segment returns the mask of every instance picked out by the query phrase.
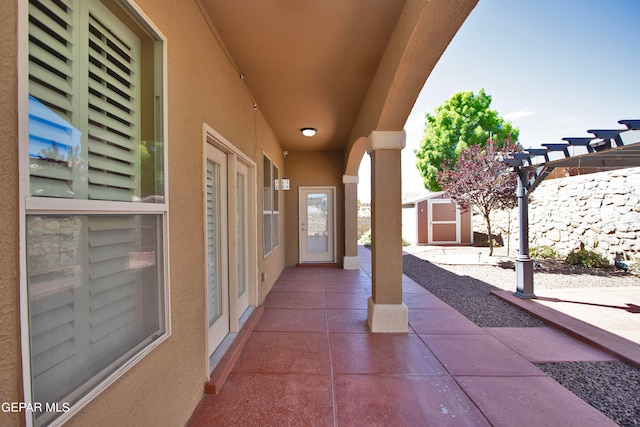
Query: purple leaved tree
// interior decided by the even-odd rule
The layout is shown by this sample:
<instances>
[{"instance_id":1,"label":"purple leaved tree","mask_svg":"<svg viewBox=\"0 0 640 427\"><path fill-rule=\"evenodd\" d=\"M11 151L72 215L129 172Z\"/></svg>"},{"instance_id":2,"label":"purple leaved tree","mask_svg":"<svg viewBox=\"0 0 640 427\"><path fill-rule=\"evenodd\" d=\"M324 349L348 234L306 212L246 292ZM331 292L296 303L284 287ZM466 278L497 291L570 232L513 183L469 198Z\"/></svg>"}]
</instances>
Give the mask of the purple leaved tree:
<instances>
[{"instance_id":1,"label":"purple leaved tree","mask_svg":"<svg viewBox=\"0 0 640 427\"><path fill-rule=\"evenodd\" d=\"M447 195L464 209L470 209L474 208L485 218L489 242L489 255L493 256L493 237L491 226L490 213L495 210L511 209L517 205L516 191L517 185L516 173L510 171L507 165L501 162L506 153L512 153L519 150L518 145L507 140L501 149L496 149L491 141L488 141L486 146L472 145L460 152L453 170L446 159L443 171L438 172L437 177L438 182Z\"/></svg>"}]
</instances>

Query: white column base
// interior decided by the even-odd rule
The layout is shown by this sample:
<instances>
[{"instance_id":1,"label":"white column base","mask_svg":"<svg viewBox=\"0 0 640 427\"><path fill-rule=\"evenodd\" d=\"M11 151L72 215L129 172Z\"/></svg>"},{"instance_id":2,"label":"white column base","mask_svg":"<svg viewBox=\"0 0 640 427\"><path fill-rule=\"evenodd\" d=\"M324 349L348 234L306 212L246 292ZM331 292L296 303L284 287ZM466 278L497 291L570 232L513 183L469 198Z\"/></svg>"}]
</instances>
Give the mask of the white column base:
<instances>
[{"instance_id":1,"label":"white column base","mask_svg":"<svg viewBox=\"0 0 640 427\"><path fill-rule=\"evenodd\" d=\"M360 261L359 256L344 256L343 259L343 269L348 270L359 270L360 268Z\"/></svg>"},{"instance_id":2,"label":"white column base","mask_svg":"<svg viewBox=\"0 0 640 427\"><path fill-rule=\"evenodd\" d=\"M375 304L370 296L368 302L368 324L371 332L394 333L408 333L408 308L404 303L398 304Z\"/></svg>"}]
</instances>

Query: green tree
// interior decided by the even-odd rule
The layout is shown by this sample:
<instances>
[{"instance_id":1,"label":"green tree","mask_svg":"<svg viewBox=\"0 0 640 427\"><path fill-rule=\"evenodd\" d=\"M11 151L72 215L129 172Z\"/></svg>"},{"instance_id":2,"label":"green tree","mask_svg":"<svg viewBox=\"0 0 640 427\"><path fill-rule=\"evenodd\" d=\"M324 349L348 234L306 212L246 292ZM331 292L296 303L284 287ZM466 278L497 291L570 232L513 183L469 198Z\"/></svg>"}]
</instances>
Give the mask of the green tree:
<instances>
[{"instance_id":1,"label":"green tree","mask_svg":"<svg viewBox=\"0 0 640 427\"><path fill-rule=\"evenodd\" d=\"M497 111L490 109L491 98L482 88L477 95L472 92L458 92L436 108L434 114L426 113L424 136L419 147L415 152L417 159L416 165L423 179L425 187L432 191L440 191L441 187L437 180L437 173L445 168L445 159L450 170L454 167L458 156L461 151L471 146L478 145L483 148L488 140L492 141L496 149L500 149L507 138L513 141L518 141L519 130L510 123L499 116Z\"/></svg>"}]
</instances>

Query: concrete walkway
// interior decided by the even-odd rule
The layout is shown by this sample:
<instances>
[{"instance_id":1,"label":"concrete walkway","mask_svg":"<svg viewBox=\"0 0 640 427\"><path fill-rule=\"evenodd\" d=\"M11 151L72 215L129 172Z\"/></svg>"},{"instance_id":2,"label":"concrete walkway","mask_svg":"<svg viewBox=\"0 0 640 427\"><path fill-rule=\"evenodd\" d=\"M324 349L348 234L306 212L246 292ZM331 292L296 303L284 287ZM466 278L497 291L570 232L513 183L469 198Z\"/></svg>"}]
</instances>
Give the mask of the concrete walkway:
<instances>
[{"instance_id":1,"label":"concrete walkway","mask_svg":"<svg viewBox=\"0 0 640 427\"><path fill-rule=\"evenodd\" d=\"M552 328L480 328L411 280L403 276L403 300L409 308L409 334L370 334L367 325L367 299L371 293L370 251L362 249L360 253L362 268L359 272L331 268L286 268L260 310L261 316L250 331L246 331L246 343L230 366L228 377L216 394L205 395L189 422L188 426L239 426L252 425L275 426L408 426L421 425L448 426L528 425L543 426L578 425L582 427L617 425L560 385L535 366L533 362L611 360L612 356Z\"/></svg>"},{"instance_id":2,"label":"concrete walkway","mask_svg":"<svg viewBox=\"0 0 640 427\"><path fill-rule=\"evenodd\" d=\"M613 354L617 357L635 366L640 368L640 279L639 286L550 289L535 288L536 300L525 300L512 296L516 286L515 278L513 284L500 284L502 289L509 289L502 292L498 291L492 292L497 296L504 299L583 341ZM410 246L404 249L406 253L414 254L430 262L444 266L449 265L498 265L503 262L513 261L513 257L507 257L504 247L494 248L494 256L488 257L488 248L456 246Z\"/></svg>"}]
</instances>

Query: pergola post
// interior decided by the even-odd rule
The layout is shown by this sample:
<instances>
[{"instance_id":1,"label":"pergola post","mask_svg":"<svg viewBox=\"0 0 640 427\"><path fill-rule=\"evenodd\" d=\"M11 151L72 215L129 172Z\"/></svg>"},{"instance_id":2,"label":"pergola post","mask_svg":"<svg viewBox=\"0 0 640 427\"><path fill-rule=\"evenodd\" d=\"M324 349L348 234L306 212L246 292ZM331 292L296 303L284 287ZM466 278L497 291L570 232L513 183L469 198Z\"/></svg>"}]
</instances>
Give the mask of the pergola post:
<instances>
[{"instance_id":1,"label":"pergola post","mask_svg":"<svg viewBox=\"0 0 640 427\"><path fill-rule=\"evenodd\" d=\"M515 295L521 298L536 298L534 293L533 272L533 263L529 255L528 210L528 194L526 186L528 182L528 171L519 168L518 173L518 183L517 192L519 216L519 254L516 260L517 289Z\"/></svg>"}]
</instances>

